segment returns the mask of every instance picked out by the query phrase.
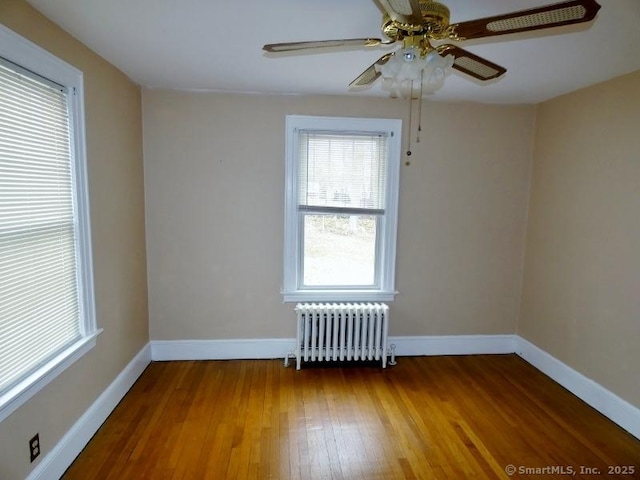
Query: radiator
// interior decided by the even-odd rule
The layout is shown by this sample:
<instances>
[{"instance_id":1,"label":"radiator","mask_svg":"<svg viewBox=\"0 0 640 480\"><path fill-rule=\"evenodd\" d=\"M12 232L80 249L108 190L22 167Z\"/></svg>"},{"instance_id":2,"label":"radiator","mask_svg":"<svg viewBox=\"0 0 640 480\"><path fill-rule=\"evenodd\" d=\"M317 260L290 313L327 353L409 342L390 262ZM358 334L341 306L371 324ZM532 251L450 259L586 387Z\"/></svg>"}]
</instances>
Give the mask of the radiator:
<instances>
[{"instance_id":1,"label":"radiator","mask_svg":"<svg viewBox=\"0 0 640 480\"><path fill-rule=\"evenodd\" d=\"M295 351L296 369L300 370L302 361L337 361L380 360L384 369L387 364L387 348L389 309L386 304L378 303L306 303L297 305L295 309L297 316L297 335ZM390 363L395 364L394 348L391 348L389 353L392 357Z\"/></svg>"}]
</instances>

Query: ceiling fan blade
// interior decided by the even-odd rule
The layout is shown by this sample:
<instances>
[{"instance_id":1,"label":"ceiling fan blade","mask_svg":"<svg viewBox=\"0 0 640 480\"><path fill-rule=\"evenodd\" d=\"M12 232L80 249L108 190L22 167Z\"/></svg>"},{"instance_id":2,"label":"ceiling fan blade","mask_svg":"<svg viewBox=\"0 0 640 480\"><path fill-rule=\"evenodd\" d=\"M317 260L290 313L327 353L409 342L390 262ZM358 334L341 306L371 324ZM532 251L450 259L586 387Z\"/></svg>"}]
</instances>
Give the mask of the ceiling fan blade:
<instances>
[{"instance_id":1,"label":"ceiling fan blade","mask_svg":"<svg viewBox=\"0 0 640 480\"><path fill-rule=\"evenodd\" d=\"M274 53L301 50L317 48L348 47L371 47L380 45L384 43L381 39L369 38L360 38L358 39L345 39L335 40L313 41L294 42L286 43L267 44L263 46L263 50L267 52Z\"/></svg>"},{"instance_id":2,"label":"ceiling fan blade","mask_svg":"<svg viewBox=\"0 0 640 480\"><path fill-rule=\"evenodd\" d=\"M393 53L388 53L384 55L373 64L369 67L350 83L350 87L366 86L371 84L380 77L381 73L376 70L376 65L384 65L393 55Z\"/></svg>"},{"instance_id":3,"label":"ceiling fan blade","mask_svg":"<svg viewBox=\"0 0 640 480\"><path fill-rule=\"evenodd\" d=\"M451 25L451 38L458 40L472 39L542 29L592 21L601 6L594 0L572 0L559 3L521 11L458 23Z\"/></svg>"},{"instance_id":4,"label":"ceiling fan blade","mask_svg":"<svg viewBox=\"0 0 640 480\"><path fill-rule=\"evenodd\" d=\"M452 55L454 58L453 68L471 76L479 80L484 81L490 80L498 77L502 75L506 72L505 68L498 65L468 51L453 45L442 45L436 48L437 51L441 56Z\"/></svg>"},{"instance_id":5,"label":"ceiling fan blade","mask_svg":"<svg viewBox=\"0 0 640 480\"><path fill-rule=\"evenodd\" d=\"M378 0L380 4L387 13L391 19L403 24L416 25L422 25L423 19L420 6L417 0Z\"/></svg>"}]
</instances>

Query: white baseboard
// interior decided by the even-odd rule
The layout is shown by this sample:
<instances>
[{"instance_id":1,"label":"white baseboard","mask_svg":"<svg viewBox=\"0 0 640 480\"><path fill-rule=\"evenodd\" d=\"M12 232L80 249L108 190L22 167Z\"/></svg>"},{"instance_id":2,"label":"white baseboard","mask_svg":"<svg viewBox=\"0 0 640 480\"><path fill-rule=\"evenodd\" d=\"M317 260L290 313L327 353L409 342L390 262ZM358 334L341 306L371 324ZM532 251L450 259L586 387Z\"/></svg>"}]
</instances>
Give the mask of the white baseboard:
<instances>
[{"instance_id":1,"label":"white baseboard","mask_svg":"<svg viewBox=\"0 0 640 480\"><path fill-rule=\"evenodd\" d=\"M147 344L125 368L62 438L56 445L42 460L26 479L28 480L47 480L55 478L60 478L93 436L151 361L151 350Z\"/></svg>"},{"instance_id":2,"label":"white baseboard","mask_svg":"<svg viewBox=\"0 0 640 480\"><path fill-rule=\"evenodd\" d=\"M232 339L210 340L183 340L167 341L157 340L151 341L151 357L153 361L200 360L245 359L269 359L282 358L294 349L296 339L290 338L284 339Z\"/></svg>"},{"instance_id":3,"label":"white baseboard","mask_svg":"<svg viewBox=\"0 0 640 480\"><path fill-rule=\"evenodd\" d=\"M283 358L295 348L295 339L290 338L282 339L242 339L151 341L151 357L153 361L198 360L237 359L266 359ZM491 354L514 353L516 345L516 335L467 335L465 336L407 336L389 337L388 344L396 344L396 355L401 356Z\"/></svg>"},{"instance_id":4,"label":"white baseboard","mask_svg":"<svg viewBox=\"0 0 640 480\"><path fill-rule=\"evenodd\" d=\"M516 345L516 335L466 335L444 336L389 336L388 344L396 344L396 356L422 356L447 355L503 354L514 353Z\"/></svg>"},{"instance_id":5,"label":"white baseboard","mask_svg":"<svg viewBox=\"0 0 640 480\"><path fill-rule=\"evenodd\" d=\"M564 387L585 402L640 440L640 410L604 387L568 366L548 353L521 337L517 336L517 348L516 353L529 363Z\"/></svg>"}]
</instances>

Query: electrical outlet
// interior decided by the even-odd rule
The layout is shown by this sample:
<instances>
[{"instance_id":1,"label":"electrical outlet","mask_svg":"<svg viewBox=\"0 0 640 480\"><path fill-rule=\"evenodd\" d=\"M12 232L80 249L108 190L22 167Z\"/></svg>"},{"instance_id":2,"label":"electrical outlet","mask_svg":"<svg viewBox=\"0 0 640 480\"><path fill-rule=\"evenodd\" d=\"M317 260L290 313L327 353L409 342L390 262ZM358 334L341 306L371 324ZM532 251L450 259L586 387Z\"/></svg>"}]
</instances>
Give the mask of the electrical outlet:
<instances>
[{"instance_id":1,"label":"electrical outlet","mask_svg":"<svg viewBox=\"0 0 640 480\"><path fill-rule=\"evenodd\" d=\"M39 433L36 433L34 437L29 440L30 458L30 462L33 462L40 454L41 450L40 446Z\"/></svg>"}]
</instances>

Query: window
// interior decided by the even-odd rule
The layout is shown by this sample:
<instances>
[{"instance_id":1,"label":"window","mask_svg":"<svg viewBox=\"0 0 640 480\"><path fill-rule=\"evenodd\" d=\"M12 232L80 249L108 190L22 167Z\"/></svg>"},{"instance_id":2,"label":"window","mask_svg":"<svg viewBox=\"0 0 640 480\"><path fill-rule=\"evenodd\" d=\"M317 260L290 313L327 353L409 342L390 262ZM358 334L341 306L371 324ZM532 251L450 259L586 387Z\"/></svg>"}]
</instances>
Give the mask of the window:
<instances>
[{"instance_id":1,"label":"window","mask_svg":"<svg viewBox=\"0 0 640 480\"><path fill-rule=\"evenodd\" d=\"M82 99L82 73L7 29L2 27L0 31L0 394L0 420L11 413L59 373L93 346L97 332L94 310L85 165Z\"/></svg>"},{"instance_id":2,"label":"window","mask_svg":"<svg viewBox=\"0 0 640 480\"><path fill-rule=\"evenodd\" d=\"M401 120L344 118L292 116L286 118L286 175L284 301L350 301L391 300L395 297L394 285L401 128Z\"/></svg>"}]
</instances>

